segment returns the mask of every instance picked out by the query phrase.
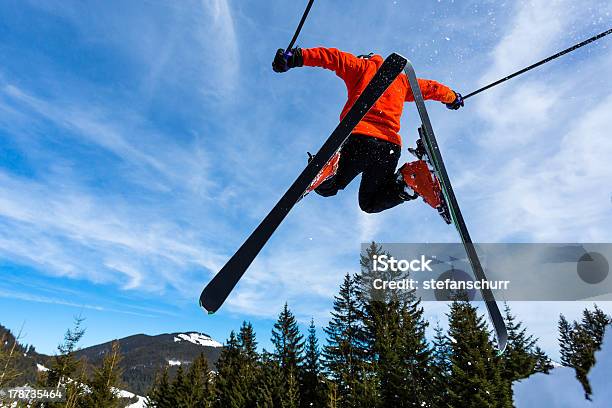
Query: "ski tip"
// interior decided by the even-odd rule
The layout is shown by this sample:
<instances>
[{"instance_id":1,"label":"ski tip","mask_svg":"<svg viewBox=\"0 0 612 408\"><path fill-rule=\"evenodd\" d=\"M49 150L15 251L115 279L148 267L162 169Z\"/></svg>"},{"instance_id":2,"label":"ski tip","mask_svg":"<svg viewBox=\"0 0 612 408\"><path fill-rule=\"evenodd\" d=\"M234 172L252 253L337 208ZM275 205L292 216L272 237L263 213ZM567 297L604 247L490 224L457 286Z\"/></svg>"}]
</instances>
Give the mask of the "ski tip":
<instances>
[{"instance_id":1,"label":"ski tip","mask_svg":"<svg viewBox=\"0 0 612 408\"><path fill-rule=\"evenodd\" d=\"M201 297L199 301L199 306L204 310L206 314L211 315L215 313L216 311L216 309L211 310L206 307L203 301L203 297Z\"/></svg>"},{"instance_id":2,"label":"ski tip","mask_svg":"<svg viewBox=\"0 0 612 408\"><path fill-rule=\"evenodd\" d=\"M208 309L200 303L200 307L204 310L205 313L209 315L213 315L216 311L217 310L210 310Z\"/></svg>"},{"instance_id":3,"label":"ski tip","mask_svg":"<svg viewBox=\"0 0 612 408\"><path fill-rule=\"evenodd\" d=\"M399 54L394 52L390 54L387 58L387 60L391 61L394 63L401 65L401 69L403 69L405 65L406 65L408 61L406 58Z\"/></svg>"},{"instance_id":4,"label":"ski tip","mask_svg":"<svg viewBox=\"0 0 612 408\"><path fill-rule=\"evenodd\" d=\"M507 335L501 339L500 340L498 344L497 353L498 357L499 356L503 355L506 349L507 345Z\"/></svg>"}]
</instances>

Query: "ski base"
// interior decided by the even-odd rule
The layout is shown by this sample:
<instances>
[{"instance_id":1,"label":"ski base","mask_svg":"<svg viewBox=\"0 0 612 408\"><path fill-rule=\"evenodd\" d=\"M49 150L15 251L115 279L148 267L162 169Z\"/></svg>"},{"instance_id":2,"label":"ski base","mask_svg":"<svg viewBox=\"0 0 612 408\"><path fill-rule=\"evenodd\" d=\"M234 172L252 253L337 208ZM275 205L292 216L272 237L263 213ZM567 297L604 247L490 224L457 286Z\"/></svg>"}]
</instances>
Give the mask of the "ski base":
<instances>
[{"instance_id":1,"label":"ski base","mask_svg":"<svg viewBox=\"0 0 612 408\"><path fill-rule=\"evenodd\" d=\"M420 143L417 143L417 148L412 151L417 152L421 149L422 154L426 156L440 185L448 217L455 226L460 236L475 276L479 280L486 280L485 274L461 212L438 146L414 69L409 60L406 65L405 72L414 96L415 103L422 123L419 129ZM490 289L482 289L481 293L495 331L498 351L502 354L507 345L508 335L506 326L492 292Z\"/></svg>"},{"instance_id":2,"label":"ski base","mask_svg":"<svg viewBox=\"0 0 612 408\"><path fill-rule=\"evenodd\" d=\"M212 279L202 292L199 301L201 306L210 313L219 309L260 251L293 207L304 195L313 181L324 167L340 149L355 127L400 74L406 65L407 60L398 54L394 53L387 57L367 86L348 112L320 149L270 212L219 272Z\"/></svg>"}]
</instances>

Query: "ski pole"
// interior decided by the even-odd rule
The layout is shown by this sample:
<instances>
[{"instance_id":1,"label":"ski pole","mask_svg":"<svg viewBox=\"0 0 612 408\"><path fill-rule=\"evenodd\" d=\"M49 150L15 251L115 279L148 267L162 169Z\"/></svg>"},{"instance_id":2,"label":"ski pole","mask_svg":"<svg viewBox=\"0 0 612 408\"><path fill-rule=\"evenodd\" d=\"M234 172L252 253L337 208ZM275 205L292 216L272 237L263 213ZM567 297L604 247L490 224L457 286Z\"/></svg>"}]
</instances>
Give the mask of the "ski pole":
<instances>
[{"instance_id":1,"label":"ski pole","mask_svg":"<svg viewBox=\"0 0 612 408\"><path fill-rule=\"evenodd\" d=\"M551 61L563 55L573 51L581 47L597 40L612 33L612 29L608 29L608 30L601 33L581 42L570 47L551 56L531 65L505 77L487 85L475 91L474 91L463 97L464 100L506 81L512 78L524 73L541 65Z\"/></svg>"},{"instance_id":2,"label":"ski pole","mask_svg":"<svg viewBox=\"0 0 612 408\"><path fill-rule=\"evenodd\" d=\"M290 51L294 45L297 39L305 21L311 8L314 1L315 0L309 0L309 1L300 21L296 30L288 46L285 50L285 56L287 57L291 56L291 51Z\"/></svg>"}]
</instances>

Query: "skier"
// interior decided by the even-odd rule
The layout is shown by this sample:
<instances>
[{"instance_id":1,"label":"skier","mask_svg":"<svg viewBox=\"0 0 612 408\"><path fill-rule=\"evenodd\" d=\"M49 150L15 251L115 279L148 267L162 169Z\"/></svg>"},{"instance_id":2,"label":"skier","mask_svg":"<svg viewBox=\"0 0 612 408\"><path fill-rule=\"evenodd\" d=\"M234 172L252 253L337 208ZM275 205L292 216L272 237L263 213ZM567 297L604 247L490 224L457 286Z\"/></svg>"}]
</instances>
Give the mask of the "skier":
<instances>
[{"instance_id":1,"label":"skier","mask_svg":"<svg viewBox=\"0 0 612 408\"><path fill-rule=\"evenodd\" d=\"M359 189L359 206L365 213L376 213L393 207L403 202L415 199L420 195L435 208L440 204L434 190L439 189L437 182L428 173L426 177L418 173L429 170L418 165L423 161L407 163L395 172L401 153L400 122L404 101L415 101L407 79L402 73L373 106L355 128L341 149L321 172L322 177L312 186L316 193L325 197L332 196L344 188L361 172L362 177ZM317 47L308 49L294 48L287 53L282 49L278 49L272 64L273 70L278 73L285 72L292 68L305 66L322 67L333 71L346 83L348 98L339 119L344 117L383 62L383 58L379 55L370 54L357 56L332 48ZM464 105L462 96L446 86L432 80L418 79L419 85L424 98L444 102L449 109L457 110ZM422 182L415 182L415 177Z\"/></svg>"}]
</instances>

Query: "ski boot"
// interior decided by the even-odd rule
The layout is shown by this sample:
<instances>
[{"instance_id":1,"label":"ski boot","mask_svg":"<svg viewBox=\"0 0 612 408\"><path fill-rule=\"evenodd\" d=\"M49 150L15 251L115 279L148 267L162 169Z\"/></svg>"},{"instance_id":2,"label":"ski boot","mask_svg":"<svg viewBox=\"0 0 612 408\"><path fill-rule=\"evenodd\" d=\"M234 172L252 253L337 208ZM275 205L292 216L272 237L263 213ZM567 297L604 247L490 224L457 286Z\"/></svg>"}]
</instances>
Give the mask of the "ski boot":
<instances>
[{"instance_id":1,"label":"ski boot","mask_svg":"<svg viewBox=\"0 0 612 408\"><path fill-rule=\"evenodd\" d=\"M399 197L404 201L411 201L419 197L419 195L405 182L404 177L400 170L396 171L396 182L399 187Z\"/></svg>"},{"instance_id":2,"label":"ski boot","mask_svg":"<svg viewBox=\"0 0 612 408\"><path fill-rule=\"evenodd\" d=\"M324 182L329 179L336 174L338 167L340 157L340 153L338 150L334 155L319 172L308 188L304 194L304 196L315 189ZM308 156L308 164L312 160L314 156L309 152L307 152Z\"/></svg>"},{"instance_id":3,"label":"ski boot","mask_svg":"<svg viewBox=\"0 0 612 408\"><path fill-rule=\"evenodd\" d=\"M449 210L439 182L431 168L431 164L422 159L427 157L424 153L417 156L418 160L404 164L398 171L402 178L407 188L415 192L417 196L421 196L426 203L437 210L440 215L447 224L452 223ZM420 153L425 151L421 144L422 151L419 151L419 143L416 149L409 149L410 152L414 154L413 151Z\"/></svg>"}]
</instances>

